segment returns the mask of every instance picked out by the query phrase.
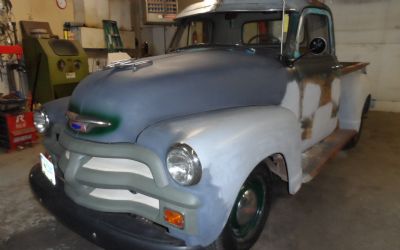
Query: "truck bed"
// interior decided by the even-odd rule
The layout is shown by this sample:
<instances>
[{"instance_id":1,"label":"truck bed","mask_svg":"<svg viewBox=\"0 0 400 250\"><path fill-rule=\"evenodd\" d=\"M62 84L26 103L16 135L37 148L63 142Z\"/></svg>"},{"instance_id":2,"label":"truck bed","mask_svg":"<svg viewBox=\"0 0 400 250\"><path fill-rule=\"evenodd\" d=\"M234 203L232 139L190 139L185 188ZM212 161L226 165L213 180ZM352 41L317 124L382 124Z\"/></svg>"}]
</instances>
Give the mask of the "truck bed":
<instances>
[{"instance_id":1,"label":"truck bed","mask_svg":"<svg viewBox=\"0 0 400 250\"><path fill-rule=\"evenodd\" d=\"M340 65L342 65L341 72L342 75L348 74L359 70L365 70L369 63L361 62L340 62Z\"/></svg>"}]
</instances>

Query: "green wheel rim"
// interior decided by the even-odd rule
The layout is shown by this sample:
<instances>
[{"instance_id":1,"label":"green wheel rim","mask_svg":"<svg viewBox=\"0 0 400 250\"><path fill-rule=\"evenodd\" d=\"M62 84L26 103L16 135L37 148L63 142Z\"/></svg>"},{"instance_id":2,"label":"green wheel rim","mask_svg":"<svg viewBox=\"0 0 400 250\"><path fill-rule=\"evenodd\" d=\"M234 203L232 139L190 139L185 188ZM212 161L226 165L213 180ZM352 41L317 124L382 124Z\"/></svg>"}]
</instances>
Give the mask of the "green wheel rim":
<instances>
[{"instance_id":1,"label":"green wheel rim","mask_svg":"<svg viewBox=\"0 0 400 250\"><path fill-rule=\"evenodd\" d=\"M250 179L243 185L235 202L232 212L230 220L231 227L233 233L236 238L245 240L247 238L251 237L258 227L265 212L265 203L267 188L264 178L261 176L257 176Z\"/></svg>"}]
</instances>

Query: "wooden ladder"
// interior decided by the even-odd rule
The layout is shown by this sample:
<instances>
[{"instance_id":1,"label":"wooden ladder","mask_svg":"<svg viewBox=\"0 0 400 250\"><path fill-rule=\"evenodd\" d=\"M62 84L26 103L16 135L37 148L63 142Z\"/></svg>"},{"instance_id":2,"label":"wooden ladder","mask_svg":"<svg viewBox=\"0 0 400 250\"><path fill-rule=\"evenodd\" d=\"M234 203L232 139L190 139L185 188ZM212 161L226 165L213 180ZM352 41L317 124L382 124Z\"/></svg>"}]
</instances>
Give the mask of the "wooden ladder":
<instances>
[{"instance_id":1,"label":"wooden ladder","mask_svg":"<svg viewBox=\"0 0 400 250\"><path fill-rule=\"evenodd\" d=\"M108 50L108 52L118 52L122 50L123 49L123 45L122 41L117 24L117 22L112 20L103 20L103 26L105 38L105 42Z\"/></svg>"}]
</instances>

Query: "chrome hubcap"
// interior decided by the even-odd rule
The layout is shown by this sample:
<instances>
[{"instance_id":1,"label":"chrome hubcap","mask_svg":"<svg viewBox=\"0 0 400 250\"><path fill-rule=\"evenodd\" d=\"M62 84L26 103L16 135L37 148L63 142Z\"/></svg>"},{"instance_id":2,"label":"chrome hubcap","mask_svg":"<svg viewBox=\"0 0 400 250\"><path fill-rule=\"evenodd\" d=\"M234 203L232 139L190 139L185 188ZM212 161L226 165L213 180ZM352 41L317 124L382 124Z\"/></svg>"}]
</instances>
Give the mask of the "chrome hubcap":
<instances>
[{"instance_id":1,"label":"chrome hubcap","mask_svg":"<svg viewBox=\"0 0 400 250\"><path fill-rule=\"evenodd\" d=\"M257 196L253 190L249 189L243 193L243 194L237 206L236 217L236 218L238 225L243 226L247 224L256 216L258 208L258 203Z\"/></svg>"}]
</instances>

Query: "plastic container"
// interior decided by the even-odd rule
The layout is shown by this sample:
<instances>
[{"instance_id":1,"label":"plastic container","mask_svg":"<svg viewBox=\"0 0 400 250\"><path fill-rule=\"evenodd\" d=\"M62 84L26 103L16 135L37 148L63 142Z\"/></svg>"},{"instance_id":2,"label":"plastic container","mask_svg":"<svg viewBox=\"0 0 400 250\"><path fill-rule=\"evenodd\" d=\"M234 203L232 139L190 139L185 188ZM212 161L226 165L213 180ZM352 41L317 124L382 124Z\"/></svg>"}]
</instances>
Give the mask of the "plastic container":
<instances>
[{"instance_id":1,"label":"plastic container","mask_svg":"<svg viewBox=\"0 0 400 250\"><path fill-rule=\"evenodd\" d=\"M0 111L3 112L18 110L22 110L25 109L25 105L26 101L25 99L1 99L0 97Z\"/></svg>"}]
</instances>

